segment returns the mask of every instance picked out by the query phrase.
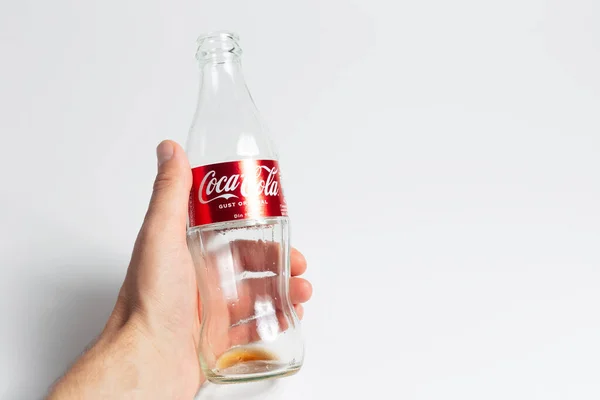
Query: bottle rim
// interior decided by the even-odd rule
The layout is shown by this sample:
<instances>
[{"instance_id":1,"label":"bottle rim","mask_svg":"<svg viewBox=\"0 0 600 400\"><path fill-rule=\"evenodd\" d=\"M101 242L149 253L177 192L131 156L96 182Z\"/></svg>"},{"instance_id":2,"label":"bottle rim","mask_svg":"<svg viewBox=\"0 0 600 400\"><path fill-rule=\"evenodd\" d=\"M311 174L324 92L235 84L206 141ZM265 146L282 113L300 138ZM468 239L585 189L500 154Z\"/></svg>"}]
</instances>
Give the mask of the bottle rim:
<instances>
[{"instance_id":1,"label":"bottle rim","mask_svg":"<svg viewBox=\"0 0 600 400\"><path fill-rule=\"evenodd\" d=\"M202 34L197 37L196 43L199 45L205 41L210 39L213 40L215 39L239 41L239 36L236 32L225 30L219 30L215 31L210 31Z\"/></svg>"},{"instance_id":2,"label":"bottle rim","mask_svg":"<svg viewBox=\"0 0 600 400\"><path fill-rule=\"evenodd\" d=\"M242 53L241 47L239 45L239 35L234 32L228 31L214 31L199 36L197 40L197 44L196 59L203 65L210 61L211 62L221 62L225 59L231 57L239 57Z\"/></svg>"}]
</instances>

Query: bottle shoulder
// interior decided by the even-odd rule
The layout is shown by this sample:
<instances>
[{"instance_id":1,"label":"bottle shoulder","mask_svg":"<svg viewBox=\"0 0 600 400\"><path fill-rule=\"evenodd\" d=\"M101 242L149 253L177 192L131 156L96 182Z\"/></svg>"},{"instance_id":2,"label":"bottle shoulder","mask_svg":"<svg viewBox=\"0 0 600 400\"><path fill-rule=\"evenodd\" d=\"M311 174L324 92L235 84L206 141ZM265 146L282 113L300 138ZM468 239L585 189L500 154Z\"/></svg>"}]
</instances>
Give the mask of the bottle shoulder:
<instances>
[{"instance_id":1,"label":"bottle shoulder","mask_svg":"<svg viewBox=\"0 0 600 400\"><path fill-rule=\"evenodd\" d=\"M208 127L201 125L193 125L189 132L185 148L192 167L200 165L213 164L223 162L250 159L278 160L278 153L268 133L263 130L228 129L223 126Z\"/></svg>"}]
</instances>

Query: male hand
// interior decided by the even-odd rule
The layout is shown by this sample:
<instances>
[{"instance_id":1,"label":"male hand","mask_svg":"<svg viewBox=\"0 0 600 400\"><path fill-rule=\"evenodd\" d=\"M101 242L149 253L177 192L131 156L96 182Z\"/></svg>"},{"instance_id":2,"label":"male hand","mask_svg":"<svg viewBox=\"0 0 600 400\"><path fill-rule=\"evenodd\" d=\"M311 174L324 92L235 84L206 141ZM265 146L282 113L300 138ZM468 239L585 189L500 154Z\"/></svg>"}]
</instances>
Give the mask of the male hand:
<instances>
[{"instance_id":1,"label":"male hand","mask_svg":"<svg viewBox=\"0 0 600 400\"><path fill-rule=\"evenodd\" d=\"M186 241L187 210L192 180L189 163L182 148L174 142L164 141L157 147L158 171L149 208L135 244L129 268L114 309L99 339L73 366L53 389L49 399L98 399L103 398L192 399L203 381L198 360L198 350L201 308L194 266ZM312 288L309 281L294 276L290 281L290 296L299 317L303 315L302 303L311 298ZM306 270L306 262L301 253L293 249L291 259L291 275L300 275Z\"/></svg>"}]
</instances>

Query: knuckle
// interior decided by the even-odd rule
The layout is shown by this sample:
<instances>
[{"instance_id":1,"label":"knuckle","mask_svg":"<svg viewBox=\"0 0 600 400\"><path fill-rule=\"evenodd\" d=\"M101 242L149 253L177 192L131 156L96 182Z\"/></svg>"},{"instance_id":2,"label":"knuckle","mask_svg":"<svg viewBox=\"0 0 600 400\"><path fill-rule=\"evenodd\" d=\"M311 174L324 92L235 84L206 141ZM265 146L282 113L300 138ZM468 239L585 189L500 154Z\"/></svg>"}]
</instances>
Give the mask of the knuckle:
<instances>
[{"instance_id":1,"label":"knuckle","mask_svg":"<svg viewBox=\"0 0 600 400\"><path fill-rule=\"evenodd\" d=\"M169 174L164 172L159 172L161 173L158 173L154 182L153 189L156 192L167 190L173 186L176 183L174 178Z\"/></svg>"}]
</instances>

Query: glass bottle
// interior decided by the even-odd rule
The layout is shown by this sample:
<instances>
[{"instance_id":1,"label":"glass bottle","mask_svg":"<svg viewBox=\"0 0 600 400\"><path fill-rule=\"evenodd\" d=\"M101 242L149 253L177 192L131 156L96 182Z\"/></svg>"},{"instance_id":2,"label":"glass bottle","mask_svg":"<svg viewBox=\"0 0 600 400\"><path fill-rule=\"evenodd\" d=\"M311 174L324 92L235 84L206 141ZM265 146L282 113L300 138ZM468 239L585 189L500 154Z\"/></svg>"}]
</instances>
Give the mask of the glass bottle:
<instances>
[{"instance_id":1,"label":"glass bottle","mask_svg":"<svg viewBox=\"0 0 600 400\"><path fill-rule=\"evenodd\" d=\"M298 371L303 363L304 347L299 322L289 297L290 257L289 221L282 189L277 155L244 80L241 65L241 50L236 33L216 32L198 38L197 58L201 69L201 82L197 108L186 144L186 150L192 168L193 184L190 199L187 238L197 273L201 304L200 364L207 379L216 383L230 383L290 375Z\"/></svg>"}]
</instances>

